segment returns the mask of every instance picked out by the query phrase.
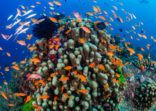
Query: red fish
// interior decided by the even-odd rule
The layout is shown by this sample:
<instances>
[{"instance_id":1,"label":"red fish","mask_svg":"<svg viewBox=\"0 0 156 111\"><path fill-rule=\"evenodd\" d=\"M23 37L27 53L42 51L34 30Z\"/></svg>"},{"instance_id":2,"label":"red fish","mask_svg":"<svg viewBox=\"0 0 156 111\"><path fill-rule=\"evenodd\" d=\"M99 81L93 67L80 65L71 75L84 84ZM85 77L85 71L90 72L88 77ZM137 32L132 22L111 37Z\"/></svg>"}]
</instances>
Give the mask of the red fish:
<instances>
[{"instance_id":1,"label":"red fish","mask_svg":"<svg viewBox=\"0 0 156 111\"><path fill-rule=\"evenodd\" d=\"M28 78L28 80L33 79L41 79L42 77L38 74L31 74L27 76Z\"/></svg>"}]
</instances>

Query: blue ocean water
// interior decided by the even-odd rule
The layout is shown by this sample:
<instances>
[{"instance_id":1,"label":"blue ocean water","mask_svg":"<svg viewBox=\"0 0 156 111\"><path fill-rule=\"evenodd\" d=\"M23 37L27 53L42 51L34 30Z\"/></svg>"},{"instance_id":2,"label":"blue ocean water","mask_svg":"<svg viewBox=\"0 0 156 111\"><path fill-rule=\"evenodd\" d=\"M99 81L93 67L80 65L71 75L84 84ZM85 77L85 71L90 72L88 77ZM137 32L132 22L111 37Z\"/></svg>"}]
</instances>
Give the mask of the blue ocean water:
<instances>
[{"instance_id":1,"label":"blue ocean water","mask_svg":"<svg viewBox=\"0 0 156 111\"><path fill-rule=\"evenodd\" d=\"M91 10L94 5L100 6L101 10L104 10L109 12L112 8L112 6L115 6L121 11L117 11L118 16L123 17L127 16L120 9L122 8L126 11L132 13L136 16L137 19L130 22L121 24L116 20L112 23L114 30L109 32L113 34L118 34L123 38L127 39L127 41L129 41L136 47L145 47L147 43L148 44L151 44L151 50L150 48L151 56L156 60L154 52L156 51L156 43L151 40L149 36L153 36L155 39L156 33L156 27L155 29L156 23L156 10L155 12L156 1L154 0L146 0L149 2L141 2L141 0L110 0L106 1L98 0L71 0L61 0L59 1L63 4L62 5L61 7L57 7L55 8L57 12L63 13L67 16L73 16L73 12L78 12L82 14L85 18L85 13ZM5 76L3 78L8 79L9 74L3 71L6 66L10 66L12 62L16 61L17 62L24 59L25 58L30 56L30 52L26 49L28 48L19 45L12 39L8 41L4 40L1 36L0 39L0 45L3 49L4 50L0 52L0 72L3 72ZM0 15L1 13L0 20L0 33L7 33L11 34L14 33L13 30L6 30L5 26L8 24L7 20L8 16L12 14L15 15L16 13L16 8L17 8L21 5L25 6L30 4L34 4L34 1L28 0L27 1L21 0L16 0L12 1L10 0L6 0L4 1L0 1ZM143 30L145 34L148 38L147 39L133 40L130 39L131 33L127 34L125 34L125 30L129 30L130 26L132 26L136 23L141 22L139 21L143 22L144 25L140 27L137 31L139 33ZM41 0L37 0L41 2L42 7L35 9L34 9L38 15L40 18L40 14L44 13L43 11L45 6L47 5L47 1ZM6 52L10 52L11 53L11 57L6 57ZM36 38L34 38L28 43L32 43L31 44L35 42ZM26 37L25 36L24 34L19 37L17 37L22 39ZM123 32L119 32L119 28L123 28ZM122 2L123 6L118 5ZM31 33L31 29L30 28L29 33ZM111 14L107 16L112 16ZM135 37L137 35L134 35L134 39ZM119 24L117 25L113 25L114 24ZM48 11L50 10L45 10Z\"/></svg>"}]
</instances>

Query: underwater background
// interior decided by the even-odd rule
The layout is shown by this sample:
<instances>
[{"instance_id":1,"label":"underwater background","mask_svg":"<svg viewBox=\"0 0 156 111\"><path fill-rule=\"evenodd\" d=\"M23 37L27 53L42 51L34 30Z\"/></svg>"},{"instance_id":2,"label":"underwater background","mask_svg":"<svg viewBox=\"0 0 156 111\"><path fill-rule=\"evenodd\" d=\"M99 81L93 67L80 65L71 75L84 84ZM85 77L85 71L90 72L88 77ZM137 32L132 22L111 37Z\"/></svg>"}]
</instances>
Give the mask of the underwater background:
<instances>
[{"instance_id":1,"label":"underwater background","mask_svg":"<svg viewBox=\"0 0 156 111\"><path fill-rule=\"evenodd\" d=\"M120 54L116 54L122 59L125 63L136 59L137 58L137 54L133 57L133 53L135 53L141 54L141 57L139 56L141 59L143 54L144 59L149 58L155 66L156 56L156 0L6 0L4 1L0 1L0 56L0 82L2 87L12 81L12 76L16 73L12 67L15 61L17 64L23 61L32 57L33 52L28 49L35 44L36 40L40 40L42 38L33 36L33 31L34 25L31 19L38 19L43 16L51 17L62 14L67 18L65 19L72 18L80 19L85 18L89 19L94 22L99 20L105 23L105 27L104 28L111 37L119 40L118 46L122 47L127 48L131 55L125 55L129 52L123 52L124 54L120 57ZM155 78L156 74L156 67L149 75L144 72L141 66L141 72L133 68L133 66L125 66L132 68L131 70L135 70L139 75L131 74L134 76L127 78L125 77L127 84L134 85L138 78L143 74L148 75L148 78L152 78L152 83L156 82ZM108 110L114 111L118 110L123 111L141 111L151 109L149 108L143 107L147 105L143 104L140 106L144 108L143 109L138 105L136 109L130 109L129 107L123 108L124 105L120 107L116 108L116 106L110 106L114 108L110 108L104 107L104 110ZM21 103L15 105L9 104L11 108L6 111L16 111L12 107L20 104L22 108L22 103L26 99L21 96L17 96L22 98ZM19 26L24 23L30 22L26 25L25 24L26 31L22 32L24 28ZM1 93L2 97L8 101L9 97L5 98L6 95ZM20 13L26 14L29 10L33 11L25 15L16 15ZM136 79L130 84L129 81L132 77ZM151 93L154 95L156 92L155 88ZM130 43L130 46L124 46L125 43ZM154 104L155 102L154 96L152 103L150 104ZM123 89L126 87L121 87L117 90ZM65 110L77 110L71 108ZM130 101L126 104L132 104ZM95 109L97 110L104 111L101 109ZM52 19L53 23L56 19ZM18 76L14 78L18 80ZM149 94L148 90L145 94ZM147 97L143 93L143 97ZM135 104L136 100L132 100ZM21 111L20 107L17 111ZM28 79L23 79L24 82ZM19 27L23 29L18 30ZM128 90L129 86L127 85L127 89ZM10 24L11 28L8 28ZM130 70L128 67L126 70ZM146 88L149 90L152 88ZM33 102L34 100L28 100ZM119 77L121 78L122 73ZM21 90L19 89L14 92ZM8 36L10 38L7 40ZM132 47L128 49L127 47ZM27 76L22 77L26 78ZM5 111L6 109L2 108ZM153 111L156 111L154 108ZM0 107L2 106L0 103ZM52 110L56 110L55 108ZM83 29L88 31L89 30ZM131 58L128 60L126 59ZM136 96L137 99L137 93Z\"/></svg>"}]
</instances>

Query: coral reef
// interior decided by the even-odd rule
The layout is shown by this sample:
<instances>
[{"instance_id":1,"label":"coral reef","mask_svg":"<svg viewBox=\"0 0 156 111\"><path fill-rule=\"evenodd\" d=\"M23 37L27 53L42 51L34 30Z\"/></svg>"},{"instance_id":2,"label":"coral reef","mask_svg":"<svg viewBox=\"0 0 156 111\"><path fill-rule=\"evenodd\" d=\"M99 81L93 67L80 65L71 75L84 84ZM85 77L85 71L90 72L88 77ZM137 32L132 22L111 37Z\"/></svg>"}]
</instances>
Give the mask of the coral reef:
<instances>
[{"instance_id":1,"label":"coral reef","mask_svg":"<svg viewBox=\"0 0 156 111\"><path fill-rule=\"evenodd\" d=\"M126 44L121 47L119 45L120 40L116 42L115 39L108 34L105 29L105 24L102 22L94 22L90 20L85 18L80 22L79 20L70 18L66 18L62 15L57 17L61 20L56 24L57 28L55 31L55 33L51 32L45 35L39 28L35 29L37 33L39 38L33 45L28 47L29 50L32 51L32 57L17 64L18 68L16 68L13 72L14 77L9 86L12 91L5 93L8 94L12 94L12 97L8 97L3 94L3 96L10 105L8 108L12 107L21 106L17 108L24 111L26 110L45 111L87 111L91 110L96 111L111 111L118 110L122 107L119 103L123 103L123 99L126 101L130 100L131 103L133 103L136 109L145 108L150 108L154 102L155 92L155 81L142 79L143 77L143 73L147 71L146 69L150 69L146 66L144 71L140 70L140 67L135 67L138 65L127 63L127 60L132 57L129 53L130 51L135 52L131 49ZM139 61L138 59L137 63L142 64L138 66L143 66L142 62L146 60L140 53L138 55ZM12 103L13 99L17 99L21 98L14 104L10 104L10 99L12 99L11 103ZM151 68L150 72L154 73L155 69ZM123 59L125 57L130 57L127 59ZM130 75L130 73L134 74L136 75ZM53 21L56 20L52 17ZM146 93L141 93L144 91ZM154 63L151 61L153 65ZM133 80L131 79L136 78Z\"/></svg>"},{"instance_id":2,"label":"coral reef","mask_svg":"<svg viewBox=\"0 0 156 111\"><path fill-rule=\"evenodd\" d=\"M156 65L150 58L149 56L148 58L142 59L144 60L140 60L134 61L132 62L134 66L135 66L142 71L148 71L148 70L153 72L156 73Z\"/></svg>"},{"instance_id":3,"label":"coral reef","mask_svg":"<svg viewBox=\"0 0 156 111\"><path fill-rule=\"evenodd\" d=\"M121 59L118 58L115 54L118 50L119 47L111 43L111 38L104 29L105 27L103 23L99 23L97 28L94 26L98 24L87 19L83 19L81 23L75 19L63 19L59 24L60 27L55 35L48 39L43 39L37 40L35 44L28 48L33 51L33 56L27 61L25 65L21 64L20 70L24 73L19 82L18 91L30 95L33 99L32 106L37 106L42 110L58 110L67 111L71 110L75 111L86 110L104 110L109 111L117 109L117 104L121 101L121 97L120 93L124 88L125 78L122 69L123 64Z\"/></svg>"},{"instance_id":4,"label":"coral reef","mask_svg":"<svg viewBox=\"0 0 156 111\"><path fill-rule=\"evenodd\" d=\"M151 107L154 103L156 99L156 82L154 82L154 81L150 79L146 79L145 81L141 83L138 87L136 87L134 94L133 103L136 108L141 110L145 110L151 108Z\"/></svg>"}]
</instances>

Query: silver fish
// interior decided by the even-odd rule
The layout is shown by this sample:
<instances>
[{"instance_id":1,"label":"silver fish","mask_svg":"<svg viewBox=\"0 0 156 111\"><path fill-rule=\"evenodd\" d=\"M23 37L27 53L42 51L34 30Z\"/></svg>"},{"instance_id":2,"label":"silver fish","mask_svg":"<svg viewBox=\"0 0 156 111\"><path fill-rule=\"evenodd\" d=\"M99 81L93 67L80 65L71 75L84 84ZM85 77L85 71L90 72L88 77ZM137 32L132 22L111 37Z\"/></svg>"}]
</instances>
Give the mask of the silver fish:
<instances>
[{"instance_id":1,"label":"silver fish","mask_svg":"<svg viewBox=\"0 0 156 111\"><path fill-rule=\"evenodd\" d=\"M27 17L25 18L27 19L31 18L37 15L38 14L32 14Z\"/></svg>"},{"instance_id":2,"label":"silver fish","mask_svg":"<svg viewBox=\"0 0 156 111\"><path fill-rule=\"evenodd\" d=\"M7 21L11 19L13 16L14 15L10 15L7 19Z\"/></svg>"},{"instance_id":3,"label":"silver fish","mask_svg":"<svg viewBox=\"0 0 156 111\"><path fill-rule=\"evenodd\" d=\"M32 12L34 11L32 10L30 10L26 12L21 16L25 16L31 13Z\"/></svg>"}]
</instances>

